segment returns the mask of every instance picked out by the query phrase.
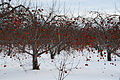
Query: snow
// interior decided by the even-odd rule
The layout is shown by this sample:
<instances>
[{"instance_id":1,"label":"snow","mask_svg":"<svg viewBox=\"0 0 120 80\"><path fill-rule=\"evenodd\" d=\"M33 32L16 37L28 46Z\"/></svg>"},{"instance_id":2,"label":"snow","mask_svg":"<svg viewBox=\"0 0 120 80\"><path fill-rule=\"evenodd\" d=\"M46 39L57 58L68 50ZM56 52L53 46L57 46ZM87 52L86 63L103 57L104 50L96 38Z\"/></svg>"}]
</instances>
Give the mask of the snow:
<instances>
[{"instance_id":1,"label":"snow","mask_svg":"<svg viewBox=\"0 0 120 80\"><path fill-rule=\"evenodd\" d=\"M66 56L62 56L60 55L55 57L55 60L52 61L50 58L49 54L44 54L39 58L40 70L32 70L32 60L31 56L27 55L17 55L17 57L10 58L9 56L3 57L2 53L0 56L0 80L57 80L58 76L58 71L57 67L59 67L61 61L63 61L63 58ZM100 60L100 56L97 52L97 51L94 53L89 52L86 50L82 51L84 52L78 52L75 51L73 52L74 54L70 56L67 60L67 63L72 63L74 67L75 66L77 65L77 67L71 70L69 75L64 79L67 80L120 80L120 60L117 56L115 61L114 62L115 56L113 56L113 61L110 62L106 61L106 58L102 59L102 57ZM89 58L90 55L91 57L90 61L86 61L86 58ZM71 67L71 64L67 64L66 67L69 68ZM19 56L20 56L20 60L16 58ZM88 64L88 66L85 66L85 64ZM65 75L67 74L69 73L65 73ZM3 66L6 65L6 67ZM96 56L98 55L99 57ZM63 51L62 53L64 53ZM83 54L84 53L84 56ZM23 66L20 66L21 65Z\"/></svg>"}]
</instances>

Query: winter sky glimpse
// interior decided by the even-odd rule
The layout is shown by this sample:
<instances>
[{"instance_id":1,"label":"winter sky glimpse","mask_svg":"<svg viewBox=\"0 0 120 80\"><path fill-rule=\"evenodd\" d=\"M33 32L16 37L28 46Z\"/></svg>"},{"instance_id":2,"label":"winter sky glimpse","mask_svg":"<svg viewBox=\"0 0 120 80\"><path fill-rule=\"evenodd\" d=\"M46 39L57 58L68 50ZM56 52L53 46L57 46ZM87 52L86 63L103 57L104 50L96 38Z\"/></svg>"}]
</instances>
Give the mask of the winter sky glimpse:
<instances>
[{"instance_id":1,"label":"winter sky glimpse","mask_svg":"<svg viewBox=\"0 0 120 80\"><path fill-rule=\"evenodd\" d=\"M76 12L80 11L78 12L96 11L102 11L114 13L120 11L120 0L17 0L12 0L14 4L14 1L16 1L18 4L18 1L24 2L28 3L26 2L32 1L30 2L36 4L36 2L38 6L41 6L42 4L42 7L46 7L47 8L51 6L53 2L54 1L55 2L56 1L56 7L59 7L63 9L63 7L64 7L69 10L70 10L75 13Z\"/></svg>"},{"instance_id":2,"label":"winter sky glimpse","mask_svg":"<svg viewBox=\"0 0 120 80\"><path fill-rule=\"evenodd\" d=\"M96 10L111 11L113 12L117 10L115 9L120 9L120 0L57 0L57 4L58 2L60 6L64 6L64 4L66 8L75 9L73 10L87 11ZM53 0L35 0L38 2L44 4L42 5L47 5L51 3L52 3ZM36 1L34 0L33 0L34 2Z\"/></svg>"}]
</instances>

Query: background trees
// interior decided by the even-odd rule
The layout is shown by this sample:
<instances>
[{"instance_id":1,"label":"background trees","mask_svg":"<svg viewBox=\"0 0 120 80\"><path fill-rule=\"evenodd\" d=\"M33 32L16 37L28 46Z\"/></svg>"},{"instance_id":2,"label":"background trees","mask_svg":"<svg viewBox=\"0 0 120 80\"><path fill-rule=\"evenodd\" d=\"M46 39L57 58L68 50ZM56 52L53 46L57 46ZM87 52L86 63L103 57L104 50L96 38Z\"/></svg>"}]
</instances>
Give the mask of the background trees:
<instances>
[{"instance_id":1,"label":"background trees","mask_svg":"<svg viewBox=\"0 0 120 80\"><path fill-rule=\"evenodd\" d=\"M69 51L71 47L75 50L82 50L88 47L97 49L101 54L101 56L103 55L102 51L106 50L108 55L108 61L111 61L111 53L113 53L119 57L120 57L120 56L117 52L117 51L120 47L120 15L103 15L98 12L90 12L96 16L85 18L81 16L75 17L68 17L67 15L63 15L57 14L52 10L47 14L46 15L43 13L45 9L38 9L37 7L33 10L29 9L29 7L25 7L24 5L19 5L14 7L9 3L5 2L1 4L0 5L1 8L0 13L0 22L1 20L0 27L0 37L1 53L3 50L9 55L14 55L17 53L26 53L32 56L33 60L32 62L33 64L33 69L39 69L39 66L36 58L45 53L48 54L48 52L51 56L52 60L56 54L60 54L62 50L67 51Z\"/></svg>"}]
</instances>

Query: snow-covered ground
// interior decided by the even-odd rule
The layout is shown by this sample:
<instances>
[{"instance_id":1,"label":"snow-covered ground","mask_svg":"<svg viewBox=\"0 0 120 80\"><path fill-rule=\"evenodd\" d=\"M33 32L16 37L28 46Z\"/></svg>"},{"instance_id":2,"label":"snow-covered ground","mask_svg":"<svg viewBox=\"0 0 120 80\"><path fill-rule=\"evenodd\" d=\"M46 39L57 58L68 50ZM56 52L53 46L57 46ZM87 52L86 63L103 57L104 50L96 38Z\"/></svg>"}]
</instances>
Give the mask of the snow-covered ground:
<instances>
[{"instance_id":1,"label":"snow-covered ground","mask_svg":"<svg viewBox=\"0 0 120 80\"><path fill-rule=\"evenodd\" d=\"M32 58L28 55L22 56L24 55L17 55L17 57L10 58L9 56L3 57L3 56L1 53L0 60L0 80L57 80L58 76L58 71L57 67L59 67L60 62L65 60L62 59L66 56L62 56L62 58L60 55L55 57L55 60L52 61L49 56L49 54L44 54L39 58L40 70L32 70ZM75 66L67 77L66 76L65 80L120 80L120 59L118 57L114 56L112 57L113 61L109 62L105 60L107 59L104 57L104 60L98 53L97 55L97 51L94 53L88 52L85 50L84 49L83 53L79 52L73 52L73 54L67 59L67 63L71 63L73 64L73 68ZM66 64L67 68L70 68L71 66L71 64ZM86 61L87 57L90 60ZM19 56L20 60L16 58ZM89 66L84 66L87 64ZM65 73L65 75L67 74L69 73ZM117 61L114 61L115 60Z\"/></svg>"}]
</instances>

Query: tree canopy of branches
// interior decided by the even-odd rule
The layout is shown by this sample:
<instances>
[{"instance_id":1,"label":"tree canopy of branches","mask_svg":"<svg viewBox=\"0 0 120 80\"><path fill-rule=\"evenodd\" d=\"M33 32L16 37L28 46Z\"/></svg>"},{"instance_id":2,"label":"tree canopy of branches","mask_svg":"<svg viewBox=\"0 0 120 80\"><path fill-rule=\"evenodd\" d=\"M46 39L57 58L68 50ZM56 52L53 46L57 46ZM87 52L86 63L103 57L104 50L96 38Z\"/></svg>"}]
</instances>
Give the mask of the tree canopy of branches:
<instances>
[{"instance_id":1,"label":"tree canopy of branches","mask_svg":"<svg viewBox=\"0 0 120 80\"><path fill-rule=\"evenodd\" d=\"M52 60L56 54L61 54L59 53L63 50L70 50L70 48L72 48L76 50L83 50L83 49L88 47L97 49L101 54L102 55L102 50L107 50L108 56L108 61L111 61L111 52L119 57L120 57L120 55L116 52L120 47L120 15L103 15L98 12L92 12L89 14L93 14L96 16L93 18L85 18L81 16L75 17L69 17L65 15L56 14L52 11L50 12L46 15L44 15L43 11L45 10L41 9L30 10L29 7L25 7L24 5L19 5L14 7L5 1L4 3L0 4L0 42L1 48L0 52L4 51L5 50L7 55L14 55L17 53L25 53L31 55L33 58L33 69L39 69L39 66L36 58L45 53L50 53ZM31 53L30 49L31 50L33 51ZM11 53L15 52L14 53L14 54Z\"/></svg>"}]
</instances>

